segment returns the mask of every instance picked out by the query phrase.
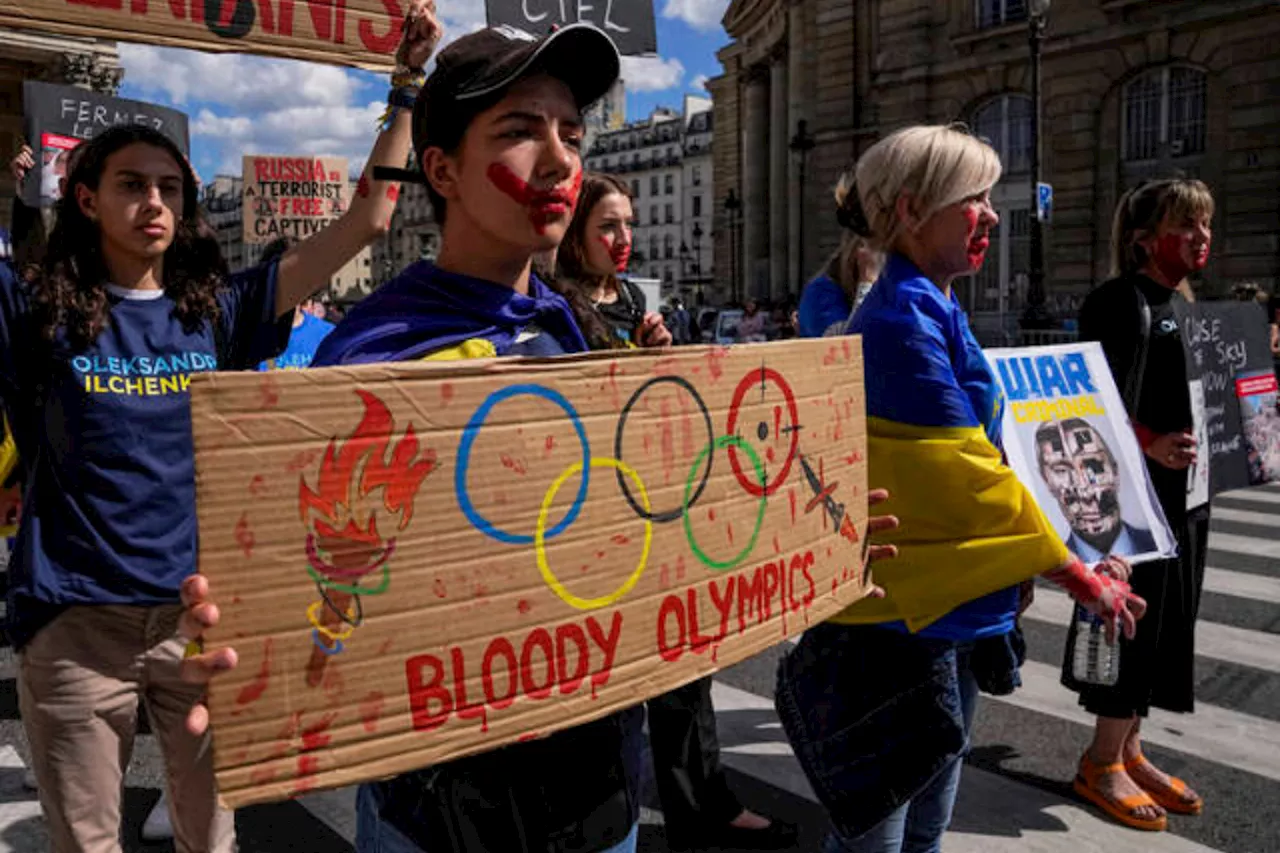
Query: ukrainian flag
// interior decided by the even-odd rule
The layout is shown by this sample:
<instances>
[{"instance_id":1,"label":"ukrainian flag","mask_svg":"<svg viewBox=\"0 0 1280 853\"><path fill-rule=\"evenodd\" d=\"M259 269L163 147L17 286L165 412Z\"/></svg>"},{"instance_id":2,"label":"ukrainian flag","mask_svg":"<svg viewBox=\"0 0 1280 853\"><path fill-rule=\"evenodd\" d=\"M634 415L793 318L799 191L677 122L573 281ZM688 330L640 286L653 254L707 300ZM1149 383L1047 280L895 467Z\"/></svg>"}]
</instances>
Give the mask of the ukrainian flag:
<instances>
[{"instance_id":1,"label":"ukrainian flag","mask_svg":"<svg viewBox=\"0 0 1280 853\"><path fill-rule=\"evenodd\" d=\"M894 256L851 322L849 332L862 335L867 394L869 484L890 490L891 500L876 509L900 517L900 529L877 540L898 545L899 557L875 564L875 581L886 589L887 598L862 600L832 620L848 624L903 622L911 632L920 631L961 606L1063 565L1070 555L1031 495L1004 461L999 446L1003 397L959 305L900 256Z\"/></svg>"},{"instance_id":2,"label":"ukrainian flag","mask_svg":"<svg viewBox=\"0 0 1280 853\"><path fill-rule=\"evenodd\" d=\"M0 442L0 488L9 477L18 463L18 455L15 441L6 417L2 424L4 432L3 442ZM4 525L4 519L0 517L0 538L7 538L15 536L17 531L16 525Z\"/></svg>"}]
</instances>

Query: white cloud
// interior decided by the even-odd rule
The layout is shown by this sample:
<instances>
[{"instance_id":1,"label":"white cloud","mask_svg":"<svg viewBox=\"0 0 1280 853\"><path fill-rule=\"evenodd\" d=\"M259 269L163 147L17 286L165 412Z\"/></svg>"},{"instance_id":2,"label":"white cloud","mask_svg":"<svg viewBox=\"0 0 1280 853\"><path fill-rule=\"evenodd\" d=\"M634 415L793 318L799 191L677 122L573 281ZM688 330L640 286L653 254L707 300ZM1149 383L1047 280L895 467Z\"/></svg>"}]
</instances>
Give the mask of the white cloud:
<instances>
[{"instance_id":1,"label":"white cloud","mask_svg":"<svg viewBox=\"0 0 1280 853\"><path fill-rule=\"evenodd\" d=\"M218 173L240 174L244 154L304 154L348 157L352 172L361 169L376 136L376 122L383 109L382 103L375 102L362 106L296 106L252 116L216 113L204 108L192 119L191 135L202 142Z\"/></svg>"},{"instance_id":2,"label":"white cloud","mask_svg":"<svg viewBox=\"0 0 1280 853\"><path fill-rule=\"evenodd\" d=\"M712 31L719 27L729 4L728 0L667 0L662 13L664 18L681 20L695 29L706 31Z\"/></svg>"},{"instance_id":3,"label":"white cloud","mask_svg":"<svg viewBox=\"0 0 1280 853\"><path fill-rule=\"evenodd\" d=\"M709 79L708 75L704 74L697 74L692 80L690 84L691 89L698 92L707 92L707 83Z\"/></svg>"},{"instance_id":4,"label":"white cloud","mask_svg":"<svg viewBox=\"0 0 1280 853\"><path fill-rule=\"evenodd\" d=\"M685 68L678 58L663 59L657 56L623 56L621 71L627 90L633 92L654 92L668 90L680 85L684 78Z\"/></svg>"}]
</instances>

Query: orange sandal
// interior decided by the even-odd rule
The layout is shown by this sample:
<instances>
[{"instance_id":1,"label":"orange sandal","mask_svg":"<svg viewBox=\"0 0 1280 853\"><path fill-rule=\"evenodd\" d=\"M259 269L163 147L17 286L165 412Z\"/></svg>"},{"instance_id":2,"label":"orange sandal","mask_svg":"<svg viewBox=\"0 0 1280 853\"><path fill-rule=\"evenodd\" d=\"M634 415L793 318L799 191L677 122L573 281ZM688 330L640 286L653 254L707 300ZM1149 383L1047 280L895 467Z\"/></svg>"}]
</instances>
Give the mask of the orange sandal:
<instances>
[{"instance_id":1,"label":"orange sandal","mask_svg":"<svg viewBox=\"0 0 1280 853\"><path fill-rule=\"evenodd\" d=\"M1167 829L1167 817L1163 815L1155 819L1140 819L1134 814L1139 808L1156 806L1156 802L1146 792L1118 799L1104 794L1097 789L1097 783L1102 777L1125 772L1125 765L1119 762L1107 765L1096 765L1086 752L1082 757L1077 775L1073 783L1073 788L1078 795L1095 805L1117 821L1129 827L1146 831L1163 831Z\"/></svg>"},{"instance_id":2,"label":"orange sandal","mask_svg":"<svg viewBox=\"0 0 1280 853\"><path fill-rule=\"evenodd\" d=\"M1169 812L1182 815L1200 815L1203 808L1203 799L1197 795L1194 800L1187 800L1188 787L1184 781L1169 775L1170 783L1168 787L1149 787L1133 780L1148 793L1155 802ZM1143 765L1151 765L1141 752L1136 758L1126 761L1124 765L1126 772Z\"/></svg>"}]
</instances>

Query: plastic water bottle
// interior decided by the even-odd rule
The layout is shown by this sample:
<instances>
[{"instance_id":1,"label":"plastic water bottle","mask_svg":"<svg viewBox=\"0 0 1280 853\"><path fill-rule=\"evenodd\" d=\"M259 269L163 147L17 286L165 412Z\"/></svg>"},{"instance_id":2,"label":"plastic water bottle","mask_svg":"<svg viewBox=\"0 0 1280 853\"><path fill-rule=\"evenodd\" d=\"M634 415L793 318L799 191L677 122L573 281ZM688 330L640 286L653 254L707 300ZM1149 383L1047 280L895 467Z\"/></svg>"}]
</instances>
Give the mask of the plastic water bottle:
<instances>
[{"instance_id":1,"label":"plastic water bottle","mask_svg":"<svg viewBox=\"0 0 1280 853\"><path fill-rule=\"evenodd\" d=\"M1078 682L1108 686L1113 685L1118 681L1120 659L1120 643L1110 644L1106 643L1104 621L1081 606L1076 604L1074 617L1076 632L1073 650L1073 676Z\"/></svg>"}]
</instances>

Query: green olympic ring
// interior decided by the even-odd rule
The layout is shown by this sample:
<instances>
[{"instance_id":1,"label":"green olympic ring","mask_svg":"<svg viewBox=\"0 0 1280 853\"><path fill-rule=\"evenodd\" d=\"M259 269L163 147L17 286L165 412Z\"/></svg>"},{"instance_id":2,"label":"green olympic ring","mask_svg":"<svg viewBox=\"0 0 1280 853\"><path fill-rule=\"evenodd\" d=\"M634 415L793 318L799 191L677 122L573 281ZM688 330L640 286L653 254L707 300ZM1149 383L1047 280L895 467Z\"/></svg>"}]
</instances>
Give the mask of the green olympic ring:
<instances>
[{"instance_id":1,"label":"green olympic ring","mask_svg":"<svg viewBox=\"0 0 1280 853\"><path fill-rule=\"evenodd\" d=\"M381 580L376 587L371 587L356 585L348 585L337 583L321 575L310 564L305 567L314 581L326 588L354 595L377 595L386 591L389 585L389 562L383 564Z\"/></svg>"},{"instance_id":2,"label":"green olympic ring","mask_svg":"<svg viewBox=\"0 0 1280 853\"><path fill-rule=\"evenodd\" d=\"M743 450L750 460L762 487L766 482L766 473L757 452L739 436L721 436L702 450L695 460L686 483L682 508L683 524L687 540L693 553L707 568L717 571L728 571L739 565L753 550L763 523L768 497L762 489L758 502L758 510L754 528L747 544L739 553L726 561L716 561L703 552L696 540L692 529L689 510L695 481L705 457L715 449L722 449L726 447L737 447Z\"/></svg>"}]
</instances>

